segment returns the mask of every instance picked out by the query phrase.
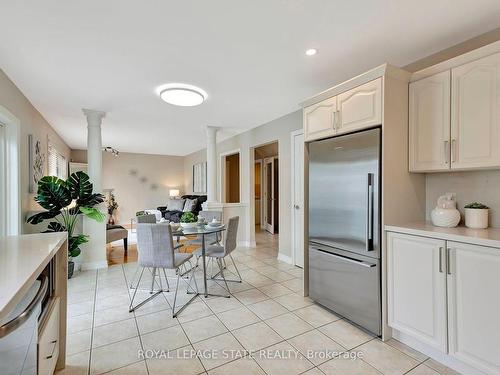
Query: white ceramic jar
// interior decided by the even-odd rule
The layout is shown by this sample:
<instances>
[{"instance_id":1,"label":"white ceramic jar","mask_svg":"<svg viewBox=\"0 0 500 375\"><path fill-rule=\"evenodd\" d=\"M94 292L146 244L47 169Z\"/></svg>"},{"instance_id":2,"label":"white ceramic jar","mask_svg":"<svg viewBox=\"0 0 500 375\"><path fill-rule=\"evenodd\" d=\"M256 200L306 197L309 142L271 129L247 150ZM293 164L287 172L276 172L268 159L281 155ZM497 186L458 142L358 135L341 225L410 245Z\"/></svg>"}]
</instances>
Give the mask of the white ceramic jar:
<instances>
[{"instance_id":1,"label":"white ceramic jar","mask_svg":"<svg viewBox=\"0 0 500 375\"><path fill-rule=\"evenodd\" d=\"M485 209L465 208L465 224L468 228L477 229L484 229L488 227L488 219L489 209Z\"/></svg>"}]
</instances>

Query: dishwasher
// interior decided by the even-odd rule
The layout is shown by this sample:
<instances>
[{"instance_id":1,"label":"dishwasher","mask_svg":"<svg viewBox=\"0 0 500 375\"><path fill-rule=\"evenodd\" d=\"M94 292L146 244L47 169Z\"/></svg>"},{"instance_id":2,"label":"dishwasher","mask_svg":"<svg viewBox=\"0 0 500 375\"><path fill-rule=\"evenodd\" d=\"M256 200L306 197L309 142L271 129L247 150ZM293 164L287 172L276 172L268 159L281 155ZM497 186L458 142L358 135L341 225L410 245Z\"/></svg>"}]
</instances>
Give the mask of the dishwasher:
<instances>
[{"instance_id":1,"label":"dishwasher","mask_svg":"<svg viewBox=\"0 0 500 375\"><path fill-rule=\"evenodd\" d=\"M49 282L48 278L44 276L42 280L36 280L22 299L4 320L0 321L0 375L37 375L37 353L38 331L38 321L41 311L41 303L47 291Z\"/></svg>"}]
</instances>

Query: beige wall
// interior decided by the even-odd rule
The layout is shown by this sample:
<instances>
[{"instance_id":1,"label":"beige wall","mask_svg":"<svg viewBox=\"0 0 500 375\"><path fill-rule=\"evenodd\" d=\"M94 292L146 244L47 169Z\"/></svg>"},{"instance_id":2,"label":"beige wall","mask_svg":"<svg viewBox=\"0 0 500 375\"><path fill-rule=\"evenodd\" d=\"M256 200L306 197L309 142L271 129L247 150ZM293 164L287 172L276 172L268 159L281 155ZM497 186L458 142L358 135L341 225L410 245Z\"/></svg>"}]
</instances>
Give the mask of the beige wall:
<instances>
[{"instance_id":1,"label":"beige wall","mask_svg":"<svg viewBox=\"0 0 500 375\"><path fill-rule=\"evenodd\" d=\"M41 141L43 153L45 154L45 173L47 173L47 141L49 137L53 145L69 160L70 154L70 149L49 124L23 94L4 73L0 68L0 106L4 107L16 117L20 122L20 189L21 211L21 233L32 233L36 231L34 227L25 223L26 214L30 211L39 210L40 208L34 200L34 194L29 194L29 164L28 135L32 134Z\"/></svg>"},{"instance_id":2,"label":"beige wall","mask_svg":"<svg viewBox=\"0 0 500 375\"><path fill-rule=\"evenodd\" d=\"M280 206L279 215L282 219L280 223L279 251L281 255L291 257L291 219L290 215L291 205L291 132L298 129L302 129L302 112L299 110L294 112L226 140L217 144L218 161L220 159L220 154L234 150L241 149L241 200L243 207L244 217L240 217L240 231L247 242L252 243L254 239L253 228L252 224L255 219L254 207L250 203L254 198L254 186L251 186L251 176L254 170L254 148L274 141L278 141L280 183L279 202ZM185 191L192 192L192 165L198 162L206 161L206 150L201 150L185 157L184 163L185 173ZM217 188L220 189L220 163L218 162L218 181Z\"/></svg>"},{"instance_id":3,"label":"beige wall","mask_svg":"<svg viewBox=\"0 0 500 375\"><path fill-rule=\"evenodd\" d=\"M184 194L184 157L128 153L121 153L117 156L103 152L103 189L113 189L119 208L115 215L118 223L125 224L130 223L130 218L135 216L135 212L146 209L154 209L159 206L164 206L168 199L170 189L178 189ZM81 150L72 150L72 161L79 162L86 162L86 152Z\"/></svg>"}]
</instances>

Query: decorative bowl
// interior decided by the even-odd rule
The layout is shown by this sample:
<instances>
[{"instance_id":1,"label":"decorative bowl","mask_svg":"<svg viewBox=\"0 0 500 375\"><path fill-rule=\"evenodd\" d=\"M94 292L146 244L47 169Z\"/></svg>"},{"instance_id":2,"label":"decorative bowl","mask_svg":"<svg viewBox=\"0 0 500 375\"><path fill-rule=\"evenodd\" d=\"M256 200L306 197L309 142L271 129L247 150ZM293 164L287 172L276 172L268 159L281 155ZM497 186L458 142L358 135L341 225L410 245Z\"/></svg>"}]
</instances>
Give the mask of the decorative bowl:
<instances>
[{"instance_id":1,"label":"decorative bowl","mask_svg":"<svg viewBox=\"0 0 500 375\"><path fill-rule=\"evenodd\" d=\"M218 221L216 222L212 222L214 221L210 222L209 221L208 226L214 228L219 227L223 224L222 223Z\"/></svg>"},{"instance_id":2,"label":"decorative bowl","mask_svg":"<svg viewBox=\"0 0 500 375\"><path fill-rule=\"evenodd\" d=\"M180 225L182 228L187 229L191 229L196 227L197 225L197 223L195 222L189 223L185 223L181 222Z\"/></svg>"}]
</instances>

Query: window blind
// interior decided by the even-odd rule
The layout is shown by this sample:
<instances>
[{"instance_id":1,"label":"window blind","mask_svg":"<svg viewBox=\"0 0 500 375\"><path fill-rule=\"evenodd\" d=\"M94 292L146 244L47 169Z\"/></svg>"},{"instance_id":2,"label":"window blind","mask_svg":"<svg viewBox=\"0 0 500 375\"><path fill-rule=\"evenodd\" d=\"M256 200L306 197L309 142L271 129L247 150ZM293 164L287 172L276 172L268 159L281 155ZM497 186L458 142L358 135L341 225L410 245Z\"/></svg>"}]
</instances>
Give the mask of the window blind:
<instances>
[{"instance_id":1,"label":"window blind","mask_svg":"<svg viewBox=\"0 0 500 375\"><path fill-rule=\"evenodd\" d=\"M48 175L55 176L62 179L67 179L67 161L65 157L60 153L58 151L49 141L48 146Z\"/></svg>"}]
</instances>

